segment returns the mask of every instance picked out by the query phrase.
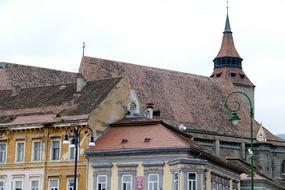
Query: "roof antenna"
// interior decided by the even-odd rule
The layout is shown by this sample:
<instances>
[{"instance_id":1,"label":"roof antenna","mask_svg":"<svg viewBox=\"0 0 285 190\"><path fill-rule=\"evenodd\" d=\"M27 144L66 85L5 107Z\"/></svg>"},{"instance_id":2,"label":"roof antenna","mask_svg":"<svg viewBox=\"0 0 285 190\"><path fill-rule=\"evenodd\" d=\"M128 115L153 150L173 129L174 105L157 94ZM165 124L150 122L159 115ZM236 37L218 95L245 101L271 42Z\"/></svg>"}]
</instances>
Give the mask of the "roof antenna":
<instances>
[{"instance_id":1,"label":"roof antenna","mask_svg":"<svg viewBox=\"0 0 285 190\"><path fill-rule=\"evenodd\" d=\"M85 42L83 42L82 50L83 49L82 55L84 56L85 50L85 46L86 48Z\"/></svg>"}]
</instances>

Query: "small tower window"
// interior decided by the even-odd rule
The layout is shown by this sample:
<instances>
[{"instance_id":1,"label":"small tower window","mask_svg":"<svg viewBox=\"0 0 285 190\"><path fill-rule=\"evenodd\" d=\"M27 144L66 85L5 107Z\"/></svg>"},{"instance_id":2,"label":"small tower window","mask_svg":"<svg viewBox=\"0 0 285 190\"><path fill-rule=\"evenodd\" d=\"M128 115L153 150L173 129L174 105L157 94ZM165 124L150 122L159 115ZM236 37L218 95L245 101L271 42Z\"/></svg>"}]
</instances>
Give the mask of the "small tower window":
<instances>
[{"instance_id":1,"label":"small tower window","mask_svg":"<svg viewBox=\"0 0 285 190\"><path fill-rule=\"evenodd\" d=\"M236 65L236 62L233 58L232 63L232 65Z\"/></svg>"},{"instance_id":2,"label":"small tower window","mask_svg":"<svg viewBox=\"0 0 285 190\"><path fill-rule=\"evenodd\" d=\"M244 74L240 74L240 78L243 79L245 79L245 75Z\"/></svg>"},{"instance_id":3,"label":"small tower window","mask_svg":"<svg viewBox=\"0 0 285 190\"><path fill-rule=\"evenodd\" d=\"M221 77L221 74L223 73L217 73L216 76L217 78Z\"/></svg>"},{"instance_id":4,"label":"small tower window","mask_svg":"<svg viewBox=\"0 0 285 190\"><path fill-rule=\"evenodd\" d=\"M231 73L231 77L236 77L236 73Z\"/></svg>"},{"instance_id":5,"label":"small tower window","mask_svg":"<svg viewBox=\"0 0 285 190\"><path fill-rule=\"evenodd\" d=\"M230 59L227 59L227 64L230 64Z\"/></svg>"}]
</instances>

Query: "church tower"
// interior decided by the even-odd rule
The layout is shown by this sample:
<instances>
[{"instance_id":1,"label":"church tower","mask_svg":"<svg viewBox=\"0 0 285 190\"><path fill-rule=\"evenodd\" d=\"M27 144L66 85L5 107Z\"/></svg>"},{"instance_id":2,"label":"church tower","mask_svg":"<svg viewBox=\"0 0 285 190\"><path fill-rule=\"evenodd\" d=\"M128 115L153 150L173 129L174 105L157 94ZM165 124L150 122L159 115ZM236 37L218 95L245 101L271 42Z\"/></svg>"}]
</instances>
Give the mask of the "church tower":
<instances>
[{"instance_id":1,"label":"church tower","mask_svg":"<svg viewBox=\"0 0 285 190\"><path fill-rule=\"evenodd\" d=\"M235 47L231 29L228 13L227 12L225 27L223 34L223 37L221 47L218 53L218 54L213 61L214 63L214 70L211 76L213 78L218 78L231 81L235 87L237 91L239 91L243 92L249 96L251 100L253 107L254 105L254 90L255 86L249 79L245 74L242 69L242 62L243 60L238 53Z\"/></svg>"}]
</instances>

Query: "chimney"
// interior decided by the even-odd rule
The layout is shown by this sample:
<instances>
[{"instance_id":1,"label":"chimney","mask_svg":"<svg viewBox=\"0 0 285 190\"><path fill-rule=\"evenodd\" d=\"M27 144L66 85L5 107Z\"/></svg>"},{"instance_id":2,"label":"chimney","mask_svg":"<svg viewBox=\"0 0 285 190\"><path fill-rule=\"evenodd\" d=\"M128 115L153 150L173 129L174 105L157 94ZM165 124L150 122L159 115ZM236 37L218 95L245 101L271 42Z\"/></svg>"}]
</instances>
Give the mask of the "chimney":
<instances>
[{"instance_id":1,"label":"chimney","mask_svg":"<svg viewBox=\"0 0 285 190\"><path fill-rule=\"evenodd\" d=\"M153 119L153 114L154 104L152 103L148 103L146 106L147 116L149 119Z\"/></svg>"},{"instance_id":2,"label":"chimney","mask_svg":"<svg viewBox=\"0 0 285 190\"><path fill-rule=\"evenodd\" d=\"M87 82L84 78L81 73L78 73L77 76L77 88L76 92L81 92L84 87L86 86Z\"/></svg>"}]
</instances>

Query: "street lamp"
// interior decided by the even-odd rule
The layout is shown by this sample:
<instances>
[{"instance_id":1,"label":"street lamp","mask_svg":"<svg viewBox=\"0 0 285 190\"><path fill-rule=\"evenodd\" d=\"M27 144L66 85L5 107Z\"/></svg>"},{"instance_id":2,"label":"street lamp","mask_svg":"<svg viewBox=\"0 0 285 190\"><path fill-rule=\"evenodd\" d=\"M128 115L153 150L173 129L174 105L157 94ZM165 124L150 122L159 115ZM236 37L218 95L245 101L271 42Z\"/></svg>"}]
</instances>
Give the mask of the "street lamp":
<instances>
[{"instance_id":1,"label":"street lamp","mask_svg":"<svg viewBox=\"0 0 285 190\"><path fill-rule=\"evenodd\" d=\"M237 125L240 119L237 113L237 112L240 108L240 103L235 101L234 103L238 106L237 107L236 109L231 109L228 104L228 101L231 96L232 98L232 95L239 94L243 95L248 100L249 104L249 108L250 124L250 149L248 150L250 158L251 158L251 190L254 190L254 179L253 162L253 128L252 124L253 120L253 110L252 103L249 97L249 96L242 92L238 91L234 91L228 95L225 102L225 106L228 110L232 112L231 114L230 121L232 121L233 125Z\"/></svg>"},{"instance_id":2,"label":"street lamp","mask_svg":"<svg viewBox=\"0 0 285 190\"><path fill-rule=\"evenodd\" d=\"M76 190L76 186L77 180L76 182L77 174L77 164L78 152L78 148L80 141L79 139L80 137L81 132L83 132L91 134L91 137L88 145L91 146L95 146L94 136L93 135L93 131L90 127L86 126L83 126L76 125L72 126L69 126L66 130L65 138L64 139L63 144L70 144L70 145L71 148L75 148L75 156L74 171L74 175L73 190ZM72 136L71 144L69 141L69 136Z\"/></svg>"}]
</instances>

